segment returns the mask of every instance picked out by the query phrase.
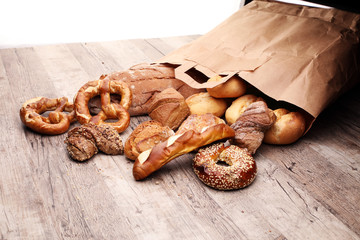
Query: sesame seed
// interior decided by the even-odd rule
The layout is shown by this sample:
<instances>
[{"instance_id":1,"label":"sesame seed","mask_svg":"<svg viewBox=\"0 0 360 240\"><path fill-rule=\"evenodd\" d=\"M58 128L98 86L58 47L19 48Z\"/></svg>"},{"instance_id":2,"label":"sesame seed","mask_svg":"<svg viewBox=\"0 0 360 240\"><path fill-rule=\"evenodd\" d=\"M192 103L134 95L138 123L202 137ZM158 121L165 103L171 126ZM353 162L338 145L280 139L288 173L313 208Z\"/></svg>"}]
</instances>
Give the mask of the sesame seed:
<instances>
[{"instance_id":1,"label":"sesame seed","mask_svg":"<svg viewBox=\"0 0 360 240\"><path fill-rule=\"evenodd\" d=\"M248 152L247 150L234 145L231 145L227 147L222 143L217 143L204 148L201 148L195 156L193 163L194 171L201 181L213 188L221 190L231 190L243 188L252 183L256 176L257 169L256 164L252 156ZM218 164L219 161L227 163L227 165L222 165Z\"/></svg>"}]
</instances>

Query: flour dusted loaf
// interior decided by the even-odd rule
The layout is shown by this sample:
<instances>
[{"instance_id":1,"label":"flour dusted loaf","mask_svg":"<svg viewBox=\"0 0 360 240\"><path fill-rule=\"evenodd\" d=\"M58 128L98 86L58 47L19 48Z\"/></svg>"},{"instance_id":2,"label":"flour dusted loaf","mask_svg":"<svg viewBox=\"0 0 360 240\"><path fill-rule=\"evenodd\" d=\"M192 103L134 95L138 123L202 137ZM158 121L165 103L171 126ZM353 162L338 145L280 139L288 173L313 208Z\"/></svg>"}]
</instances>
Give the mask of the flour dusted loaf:
<instances>
[{"instance_id":1,"label":"flour dusted loaf","mask_svg":"<svg viewBox=\"0 0 360 240\"><path fill-rule=\"evenodd\" d=\"M84 161L89 159L100 151L106 154L113 155L118 155L124 153L124 149L122 140L119 134L116 129L109 125L97 125L89 123L74 128L69 131L67 136L64 142L66 143L66 147L71 158L78 161Z\"/></svg>"},{"instance_id":2,"label":"flour dusted loaf","mask_svg":"<svg viewBox=\"0 0 360 240\"><path fill-rule=\"evenodd\" d=\"M275 123L276 117L274 113L268 108L266 103L262 101L258 101L249 105L236 121L231 126L235 131L235 137L230 141L234 144L242 148L246 148L251 155L255 154L256 150L259 148L263 141L264 137L264 133Z\"/></svg>"}]
</instances>

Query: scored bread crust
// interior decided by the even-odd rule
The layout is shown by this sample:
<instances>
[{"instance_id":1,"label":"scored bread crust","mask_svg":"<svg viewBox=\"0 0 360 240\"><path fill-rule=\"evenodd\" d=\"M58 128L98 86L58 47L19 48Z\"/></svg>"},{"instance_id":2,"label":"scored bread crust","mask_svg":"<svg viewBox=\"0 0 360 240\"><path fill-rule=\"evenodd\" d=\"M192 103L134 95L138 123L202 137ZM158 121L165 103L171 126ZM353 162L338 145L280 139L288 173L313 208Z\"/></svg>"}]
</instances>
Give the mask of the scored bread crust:
<instances>
[{"instance_id":1,"label":"scored bread crust","mask_svg":"<svg viewBox=\"0 0 360 240\"><path fill-rule=\"evenodd\" d=\"M100 77L102 79L107 78L111 80L122 81L128 84L133 96L130 108L128 109L129 115L134 116L148 114L149 108L152 103L152 98L159 93L168 88L173 88L179 92L184 98L186 98L196 93L205 91L202 89L195 89L175 77L174 67L167 64L150 64L144 63L133 66L126 70L111 73ZM93 98L89 103L91 110L91 112L96 114L99 109L99 98ZM111 99L116 102L120 100L115 94Z\"/></svg>"},{"instance_id":2,"label":"scored bread crust","mask_svg":"<svg viewBox=\"0 0 360 240\"><path fill-rule=\"evenodd\" d=\"M173 88L167 88L153 97L152 102L149 108L148 113L151 118L160 122L165 126L172 128L170 129L175 129L179 127L179 126L190 113L190 110L185 101L185 99L178 91Z\"/></svg>"},{"instance_id":3,"label":"scored bread crust","mask_svg":"<svg viewBox=\"0 0 360 240\"><path fill-rule=\"evenodd\" d=\"M224 123L220 123L222 124L217 124L204 129L205 131L199 132L192 130L185 131L184 133L174 135L167 140L156 145L152 149L145 151L139 155L134 164L133 169L133 175L136 180L141 180L145 178L169 162L173 159L177 157L190 152L201 147L209 144L219 140L231 138L235 136L235 132L231 127Z\"/></svg>"}]
</instances>

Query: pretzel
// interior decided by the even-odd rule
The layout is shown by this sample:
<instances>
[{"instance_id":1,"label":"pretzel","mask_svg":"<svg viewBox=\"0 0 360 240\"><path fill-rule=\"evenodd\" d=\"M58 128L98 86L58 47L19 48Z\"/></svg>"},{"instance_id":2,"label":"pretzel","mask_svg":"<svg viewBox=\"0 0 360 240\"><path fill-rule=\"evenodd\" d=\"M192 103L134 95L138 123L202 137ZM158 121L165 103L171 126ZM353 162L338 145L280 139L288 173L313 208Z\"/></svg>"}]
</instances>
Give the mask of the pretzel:
<instances>
[{"instance_id":1,"label":"pretzel","mask_svg":"<svg viewBox=\"0 0 360 240\"><path fill-rule=\"evenodd\" d=\"M20 110L20 116L21 120L26 126L35 131L39 133L50 135L54 135L61 134L65 132L69 129L70 124L76 120L75 116L75 112L73 109L73 104L69 103L67 98L63 97L54 99L50 99L45 97L38 97L29 100L24 103ZM51 111L47 117L40 115L47 111ZM63 111L69 112L69 114L64 113Z\"/></svg>"},{"instance_id":2,"label":"pretzel","mask_svg":"<svg viewBox=\"0 0 360 240\"><path fill-rule=\"evenodd\" d=\"M98 125L102 124L106 124L110 125L116 129L118 133L123 132L129 126L130 120L130 116L127 110L128 110L131 104L132 94L127 84L121 81L115 81L105 77L104 79L97 80L89 82L82 86L75 97L74 101L74 105L77 119L81 124L92 123ZM99 94L101 98L101 111L97 115L93 116L91 115L89 110L88 105L89 100ZM118 103L111 103L110 94L117 94L121 95L121 101ZM118 119L118 122L106 122L107 119Z\"/></svg>"}]
</instances>

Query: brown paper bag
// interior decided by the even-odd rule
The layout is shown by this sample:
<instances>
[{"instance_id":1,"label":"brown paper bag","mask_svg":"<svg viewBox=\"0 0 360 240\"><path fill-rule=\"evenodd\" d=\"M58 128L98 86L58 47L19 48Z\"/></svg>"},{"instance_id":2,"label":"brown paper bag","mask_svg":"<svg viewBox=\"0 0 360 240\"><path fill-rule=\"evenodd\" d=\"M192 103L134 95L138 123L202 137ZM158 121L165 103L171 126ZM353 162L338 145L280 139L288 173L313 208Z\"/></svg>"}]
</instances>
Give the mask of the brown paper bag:
<instances>
[{"instance_id":1,"label":"brown paper bag","mask_svg":"<svg viewBox=\"0 0 360 240\"><path fill-rule=\"evenodd\" d=\"M176 77L194 88L205 88L212 87L220 83L198 83L187 73L191 70L195 69L210 78L216 74L225 75L223 82L232 76L237 74L266 95L278 101L285 101L301 108L315 118L333 101L341 94L359 81L359 33L360 15L334 9L323 9L276 2L256 0L243 7L213 30L162 58L157 62L174 64L178 66L175 71Z\"/></svg>"}]
</instances>

